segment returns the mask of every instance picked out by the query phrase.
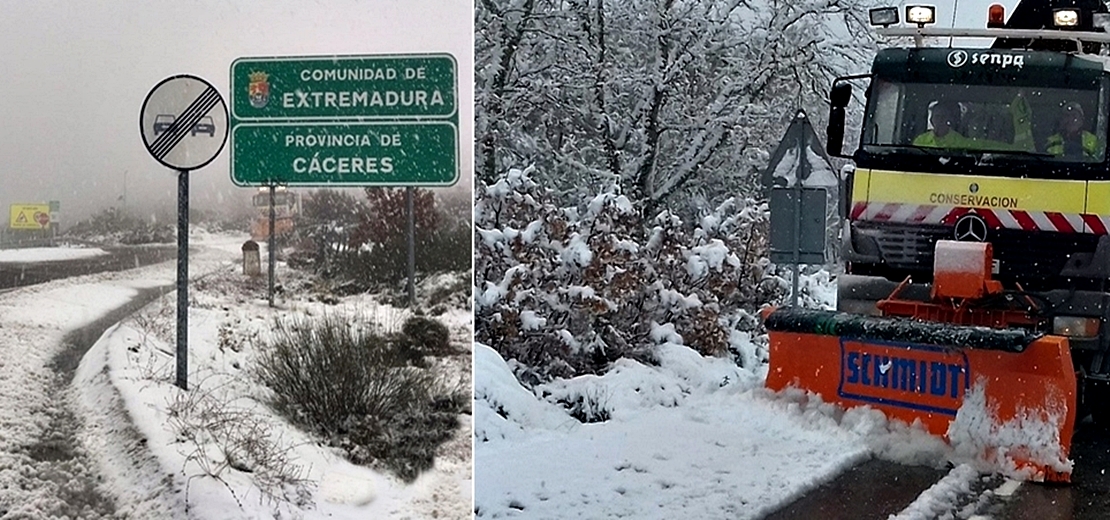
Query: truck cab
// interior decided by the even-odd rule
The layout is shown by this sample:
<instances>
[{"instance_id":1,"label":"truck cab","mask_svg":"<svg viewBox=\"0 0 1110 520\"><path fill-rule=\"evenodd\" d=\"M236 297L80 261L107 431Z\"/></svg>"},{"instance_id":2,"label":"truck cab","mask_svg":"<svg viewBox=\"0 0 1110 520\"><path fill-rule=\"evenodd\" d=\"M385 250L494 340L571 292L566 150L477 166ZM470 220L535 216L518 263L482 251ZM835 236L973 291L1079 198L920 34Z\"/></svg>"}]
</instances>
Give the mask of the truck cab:
<instances>
[{"instance_id":1,"label":"truck cab","mask_svg":"<svg viewBox=\"0 0 1110 520\"><path fill-rule=\"evenodd\" d=\"M999 305L1025 310L1035 317L1038 332L1068 336L1076 369L1090 401L1099 401L1102 418L1110 418L1110 240L1110 162L1106 153L1110 108L1110 58L1097 53L1110 37L1093 22L1110 22L1106 9L1073 7L1062 19L1072 25L1058 26L1061 9L1025 1L1010 18L1027 26L1002 28L992 5L992 29L932 29L919 20L916 27L892 27L890 12L880 15L881 35L914 37L915 45L879 50L867 75L837 79L832 90L828 153L853 160L855 168L844 180L842 206L845 217L841 238L845 273L839 280L838 308L844 311L867 315L904 280L915 282L902 296L928 299L937 240L990 242L993 252L993 276L1009 289ZM859 145L849 156L841 153L845 116L850 96L849 80L867 79ZM995 47L929 47L928 42L953 37L994 38Z\"/></svg>"}]
</instances>

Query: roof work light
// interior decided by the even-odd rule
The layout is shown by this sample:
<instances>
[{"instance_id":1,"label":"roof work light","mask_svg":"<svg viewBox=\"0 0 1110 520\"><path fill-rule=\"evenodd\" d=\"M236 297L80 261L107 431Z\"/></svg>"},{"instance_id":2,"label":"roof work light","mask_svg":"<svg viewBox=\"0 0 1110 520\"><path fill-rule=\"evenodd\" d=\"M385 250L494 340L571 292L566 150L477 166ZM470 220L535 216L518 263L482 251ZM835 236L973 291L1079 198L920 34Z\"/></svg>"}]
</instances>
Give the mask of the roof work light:
<instances>
[{"instance_id":1,"label":"roof work light","mask_svg":"<svg viewBox=\"0 0 1110 520\"><path fill-rule=\"evenodd\" d=\"M992 4L988 9L988 15L987 28L1000 28L1004 27L1005 21L1005 8L1000 4Z\"/></svg>"},{"instance_id":2,"label":"roof work light","mask_svg":"<svg viewBox=\"0 0 1110 520\"><path fill-rule=\"evenodd\" d=\"M906 22L917 24L919 27L923 27L928 24L933 24L935 21L935 6L917 5L913 5L911 6L906 6Z\"/></svg>"},{"instance_id":3,"label":"roof work light","mask_svg":"<svg viewBox=\"0 0 1110 520\"><path fill-rule=\"evenodd\" d=\"M885 27L899 23L899 17L897 7L884 7L882 8L874 8L869 10L870 22L872 26L881 26Z\"/></svg>"},{"instance_id":4,"label":"roof work light","mask_svg":"<svg viewBox=\"0 0 1110 520\"><path fill-rule=\"evenodd\" d=\"M1080 17L1078 9L1070 8L1064 9L1056 9L1053 13L1053 22L1056 27L1073 27L1078 26Z\"/></svg>"}]
</instances>

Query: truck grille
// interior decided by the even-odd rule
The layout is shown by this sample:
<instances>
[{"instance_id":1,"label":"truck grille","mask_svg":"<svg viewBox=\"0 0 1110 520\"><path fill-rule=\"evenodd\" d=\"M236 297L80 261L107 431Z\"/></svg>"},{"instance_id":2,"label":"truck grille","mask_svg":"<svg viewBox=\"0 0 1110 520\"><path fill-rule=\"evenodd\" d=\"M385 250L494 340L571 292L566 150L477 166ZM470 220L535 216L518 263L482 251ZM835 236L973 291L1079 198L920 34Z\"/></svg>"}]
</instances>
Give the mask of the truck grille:
<instances>
[{"instance_id":1,"label":"truck grille","mask_svg":"<svg viewBox=\"0 0 1110 520\"><path fill-rule=\"evenodd\" d=\"M1094 252L1099 235L1074 233L1034 232L995 229L990 231L989 240L992 244L994 258L1001 263L1001 271L996 277L1011 280L1043 280L1057 277L1071 254L1078 252ZM917 273L932 271L935 243L938 239L952 239L952 228L941 226L914 226L902 224L856 222L855 226L864 229L878 231L876 241L885 264L889 268Z\"/></svg>"}]
</instances>

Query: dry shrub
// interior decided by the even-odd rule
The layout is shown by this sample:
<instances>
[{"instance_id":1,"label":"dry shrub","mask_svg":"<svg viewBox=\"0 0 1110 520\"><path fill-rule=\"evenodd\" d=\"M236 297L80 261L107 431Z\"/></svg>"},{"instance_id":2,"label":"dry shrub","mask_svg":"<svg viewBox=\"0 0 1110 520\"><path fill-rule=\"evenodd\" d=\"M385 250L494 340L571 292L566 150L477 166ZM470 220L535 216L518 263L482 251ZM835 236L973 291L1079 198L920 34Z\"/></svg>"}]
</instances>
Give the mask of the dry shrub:
<instances>
[{"instance_id":1,"label":"dry shrub","mask_svg":"<svg viewBox=\"0 0 1110 520\"><path fill-rule=\"evenodd\" d=\"M272 391L272 401L276 408L296 423L325 437L330 444L343 448L354 463L377 463L406 480L412 480L422 471L431 467L437 447L451 437L467 402L461 389L447 389L438 376L423 366L421 353L412 347L414 340L408 336L383 334L335 314L313 319L302 317L275 321L271 342L260 352L256 377Z\"/></svg>"}]
</instances>

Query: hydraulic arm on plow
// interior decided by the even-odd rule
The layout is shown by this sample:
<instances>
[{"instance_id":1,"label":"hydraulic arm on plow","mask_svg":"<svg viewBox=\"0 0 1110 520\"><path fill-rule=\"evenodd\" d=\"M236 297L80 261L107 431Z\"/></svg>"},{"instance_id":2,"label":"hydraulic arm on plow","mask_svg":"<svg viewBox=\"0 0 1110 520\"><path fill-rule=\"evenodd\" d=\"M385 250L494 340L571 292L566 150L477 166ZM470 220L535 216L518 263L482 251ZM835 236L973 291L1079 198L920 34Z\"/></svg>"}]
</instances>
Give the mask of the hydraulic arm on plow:
<instances>
[{"instance_id":1,"label":"hydraulic arm on plow","mask_svg":"<svg viewBox=\"0 0 1110 520\"><path fill-rule=\"evenodd\" d=\"M931 301L899 300L900 287L879 305L881 317L792 308L775 309L764 318L770 337L770 368L765 385L776 391L792 386L819 393L823 399L847 407L870 405L891 417L911 424L919 421L926 430L966 449L979 450L984 458L1016 475L1032 480L1069 481L1071 469L1068 453L1076 416L1076 380L1066 337L1040 334L1026 327L1039 321L1027 311L1010 308L998 281L990 279L991 249L988 243L938 241Z\"/></svg>"}]
</instances>

